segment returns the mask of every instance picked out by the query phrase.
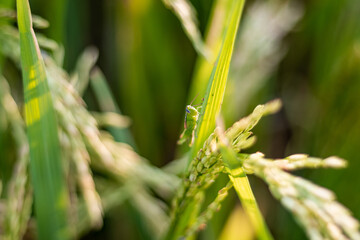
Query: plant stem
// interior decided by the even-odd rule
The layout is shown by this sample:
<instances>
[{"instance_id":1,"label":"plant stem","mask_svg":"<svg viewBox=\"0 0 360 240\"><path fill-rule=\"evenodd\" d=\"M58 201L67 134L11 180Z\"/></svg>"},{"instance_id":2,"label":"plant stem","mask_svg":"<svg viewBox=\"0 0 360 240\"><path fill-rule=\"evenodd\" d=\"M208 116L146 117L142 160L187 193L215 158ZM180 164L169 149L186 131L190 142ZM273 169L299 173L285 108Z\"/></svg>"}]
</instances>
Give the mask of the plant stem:
<instances>
[{"instance_id":1,"label":"plant stem","mask_svg":"<svg viewBox=\"0 0 360 240\"><path fill-rule=\"evenodd\" d=\"M252 224L253 225L259 240L271 240L273 239L269 231L263 218L254 196L247 176L242 167L242 162L238 160L235 151L223 142L220 146L221 151L223 158L224 164L235 189L245 211L249 217Z\"/></svg>"},{"instance_id":2,"label":"plant stem","mask_svg":"<svg viewBox=\"0 0 360 240\"><path fill-rule=\"evenodd\" d=\"M264 240L269 240L273 239L267 227L260 211L257 204L256 200L254 196L248 179L245 173L242 168L236 169L237 175L235 178L233 174L234 170L230 171L229 177L233 184L235 189L244 209L248 215L254 227L256 232L259 239Z\"/></svg>"}]
</instances>

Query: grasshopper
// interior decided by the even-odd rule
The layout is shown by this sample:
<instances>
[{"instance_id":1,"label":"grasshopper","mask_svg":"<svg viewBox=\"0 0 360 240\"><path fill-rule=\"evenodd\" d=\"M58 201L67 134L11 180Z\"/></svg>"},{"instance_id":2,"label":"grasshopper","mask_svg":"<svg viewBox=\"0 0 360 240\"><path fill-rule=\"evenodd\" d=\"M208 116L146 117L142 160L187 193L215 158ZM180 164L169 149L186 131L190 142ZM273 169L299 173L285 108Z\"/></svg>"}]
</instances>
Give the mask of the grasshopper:
<instances>
[{"instance_id":1,"label":"grasshopper","mask_svg":"<svg viewBox=\"0 0 360 240\"><path fill-rule=\"evenodd\" d=\"M179 144L183 144L185 142L189 142L189 146L192 146L193 142L194 144L195 136L195 130L197 126L197 122L199 117L199 113L198 109L202 107L201 106L196 108L190 104L186 106L185 118L184 125L184 130L180 136L180 137L177 143Z\"/></svg>"}]
</instances>

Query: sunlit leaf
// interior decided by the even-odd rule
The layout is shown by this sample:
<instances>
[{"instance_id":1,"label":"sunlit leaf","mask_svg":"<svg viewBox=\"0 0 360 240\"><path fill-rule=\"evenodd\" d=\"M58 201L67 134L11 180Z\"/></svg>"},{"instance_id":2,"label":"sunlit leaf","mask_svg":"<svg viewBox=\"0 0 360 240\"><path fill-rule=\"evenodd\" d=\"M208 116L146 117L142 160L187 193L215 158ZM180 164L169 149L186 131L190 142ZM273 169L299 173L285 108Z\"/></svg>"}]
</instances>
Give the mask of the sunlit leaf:
<instances>
[{"instance_id":1,"label":"sunlit leaf","mask_svg":"<svg viewBox=\"0 0 360 240\"><path fill-rule=\"evenodd\" d=\"M234 1L232 8L233 9L224 40L217 60L208 84L206 93L202 107L202 110L200 114L199 123L196 133L196 137L194 147L193 146L191 155L193 158L200 149L204 142L214 130L216 119L219 113L224 96L228 74L236 35L242 12L245 1L241 0L242 1Z\"/></svg>"},{"instance_id":2,"label":"sunlit leaf","mask_svg":"<svg viewBox=\"0 0 360 240\"><path fill-rule=\"evenodd\" d=\"M235 189L244 209L249 217L258 237L258 239L265 240L273 239L266 225L256 201L250 185L249 181L245 172L242 168L241 163L236 168L234 162L239 162L236 155L235 151L225 145L221 145L220 147L224 163L229 174L229 178L233 183Z\"/></svg>"},{"instance_id":3,"label":"sunlit leaf","mask_svg":"<svg viewBox=\"0 0 360 240\"><path fill-rule=\"evenodd\" d=\"M30 170L32 183L34 188L35 200L35 212L39 239L69 239L69 233L67 221L68 195L65 183L57 130L57 124L51 96L48 84L43 60L40 51L32 26L29 4L27 0L17 0L18 24L20 35L21 60L25 100L25 116L27 129L27 133L30 147Z\"/></svg>"}]
</instances>

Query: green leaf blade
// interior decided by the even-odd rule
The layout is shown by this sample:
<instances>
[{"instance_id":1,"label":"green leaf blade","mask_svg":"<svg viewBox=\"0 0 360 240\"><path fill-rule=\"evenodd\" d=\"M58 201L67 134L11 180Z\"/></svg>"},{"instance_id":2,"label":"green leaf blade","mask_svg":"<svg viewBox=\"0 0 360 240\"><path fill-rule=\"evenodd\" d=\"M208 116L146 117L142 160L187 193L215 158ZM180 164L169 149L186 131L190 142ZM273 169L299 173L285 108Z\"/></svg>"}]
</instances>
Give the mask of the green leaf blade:
<instances>
[{"instance_id":1,"label":"green leaf blade","mask_svg":"<svg viewBox=\"0 0 360 240\"><path fill-rule=\"evenodd\" d=\"M18 23L20 35L21 60L25 100L25 116L27 128L27 132L30 148L30 171L35 197L35 208L38 230L39 239L68 239L70 234L68 230L67 219L68 194L66 188L62 167L56 119L51 96L47 80L44 63L41 56L39 47L32 27L29 3L27 0L17 0L18 19Z\"/></svg>"},{"instance_id":2,"label":"green leaf blade","mask_svg":"<svg viewBox=\"0 0 360 240\"><path fill-rule=\"evenodd\" d=\"M223 44L216 64L211 75L199 119L199 125L197 129L195 143L192 149L191 160L200 149L205 141L215 128L216 120L219 113L224 96L230 64L236 35L245 1L233 1L233 10Z\"/></svg>"},{"instance_id":3,"label":"green leaf blade","mask_svg":"<svg viewBox=\"0 0 360 240\"><path fill-rule=\"evenodd\" d=\"M271 240L273 239L269 231L263 218L251 188L250 183L246 174L242 167L242 162L238 160L235 152L228 146L223 143L220 146L220 148L224 163L230 179L245 211L249 217L250 220L257 234L258 239L265 240Z\"/></svg>"}]
</instances>

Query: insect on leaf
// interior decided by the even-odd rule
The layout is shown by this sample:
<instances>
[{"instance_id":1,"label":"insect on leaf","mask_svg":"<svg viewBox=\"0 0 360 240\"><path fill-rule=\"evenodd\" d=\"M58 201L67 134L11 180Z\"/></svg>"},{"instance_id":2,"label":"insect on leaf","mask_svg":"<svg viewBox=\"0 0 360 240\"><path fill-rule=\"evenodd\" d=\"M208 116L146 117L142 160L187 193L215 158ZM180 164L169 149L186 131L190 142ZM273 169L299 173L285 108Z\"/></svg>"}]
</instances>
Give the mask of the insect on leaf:
<instances>
[{"instance_id":1,"label":"insect on leaf","mask_svg":"<svg viewBox=\"0 0 360 240\"><path fill-rule=\"evenodd\" d=\"M225 91L230 64L231 57L233 52L234 44L238 27L240 20L245 0L241 0L239 1L233 1L232 8L233 10L229 19L228 27L223 42L220 52L209 81L199 120L199 125L195 133L195 141L190 159L192 159L200 149L204 142L214 130L217 116L219 114Z\"/></svg>"}]
</instances>

